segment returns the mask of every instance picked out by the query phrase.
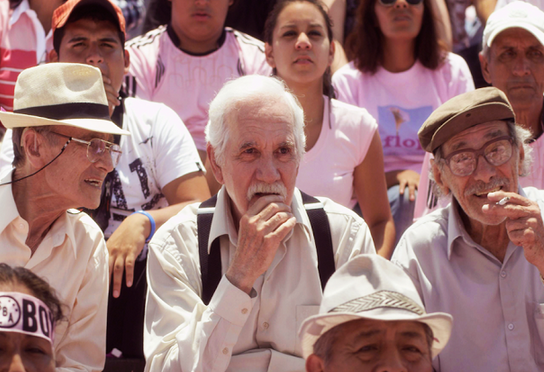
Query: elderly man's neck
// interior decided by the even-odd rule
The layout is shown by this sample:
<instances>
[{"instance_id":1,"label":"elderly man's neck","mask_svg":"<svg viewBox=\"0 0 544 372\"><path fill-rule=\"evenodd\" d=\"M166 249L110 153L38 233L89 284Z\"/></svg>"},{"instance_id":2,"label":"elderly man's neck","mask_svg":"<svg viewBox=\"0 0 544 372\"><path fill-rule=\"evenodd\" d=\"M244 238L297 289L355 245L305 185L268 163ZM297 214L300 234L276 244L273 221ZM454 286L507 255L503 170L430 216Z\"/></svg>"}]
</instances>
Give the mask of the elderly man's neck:
<instances>
[{"instance_id":1,"label":"elderly man's neck","mask_svg":"<svg viewBox=\"0 0 544 372\"><path fill-rule=\"evenodd\" d=\"M32 177L27 180L20 181L12 185L12 190L14 198L19 214L29 225L29 232L26 241L26 245L32 250L32 256L51 228L54 222L69 209L60 201L54 202L51 196L46 193L36 192L30 185L31 182L40 182Z\"/></svg>"},{"instance_id":2,"label":"elderly man's neck","mask_svg":"<svg viewBox=\"0 0 544 372\"><path fill-rule=\"evenodd\" d=\"M469 235L473 240L476 243L488 251L501 262L504 260L509 242L510 242L504 222L498 225L486 225L480 222L470 218L459 208L460 215L466 230Z\"/></svg>"},{"instance_id":3,"label":"elderly man's neck","mask_svg":"<svg viewBox=\"0 0 544 372\"><path fill-rule=\"evenodd\" d=\"M516 122L520 125L526 129L530 130L533 135L535 139L540 137L543 131L542 126L543 102L542 98L527 102L523 102L519 103L513 102L512 103L513 108L516 115Z\"/></svg>"}]
</instances>

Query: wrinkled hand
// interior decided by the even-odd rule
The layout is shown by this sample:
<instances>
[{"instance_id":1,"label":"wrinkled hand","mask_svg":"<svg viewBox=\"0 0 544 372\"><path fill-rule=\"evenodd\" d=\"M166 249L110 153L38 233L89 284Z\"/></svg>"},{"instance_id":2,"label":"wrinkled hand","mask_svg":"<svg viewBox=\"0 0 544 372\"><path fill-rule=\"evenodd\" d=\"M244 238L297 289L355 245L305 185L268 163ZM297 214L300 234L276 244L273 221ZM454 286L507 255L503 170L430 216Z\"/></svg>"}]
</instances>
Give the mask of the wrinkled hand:
<instances>
[{"instance_id":1,"label":"wrinkled hand","mask_svg":"<svg viewBox=\"0 0 544 372\"><path fill-rule=\"evenodd\" d=\"M111 84L111 80L107 77L103 75L103 79L104 87L105 89L108 102L110 118L115 108L115 107L120 105L119 94L119 92L114 89Z\"/></svg>"},{"instance_id":2,"label":"wrinkled hand","mask_svg":"<svg viewBox=\"0 0 544 372\"><path fill-rule=\"evenodd\" d=\"M125 273L126 286L131 288L133 280L135 261L145 245L146 233L146 223L148 223L148 218L144 215L138 214L134 214L127 217L115 231L108 240L106 244L109 252L109 271L113 281L113 295L115 298L119 297L121 289L123 274L123 270Z\"/></svg>"},{"instance_id":3,"label":"wrinkled hand","mask_svg":"<svg viewBox=\"0 0 544 372\"><path fill-rule=\"evenodd\" d=\"M519 246L523 247L525 256L528 262L537 267L541 273L544 273L544 226L540 209L537 203L522 196L516 193L500 191L488 194L488 198L491 203L483 206L482 211L487 214L497 216L502 216L506 218L505 225L510 241ZM495 203L505 197L510 197L507 203L501 206Z\"/></svg>"},{"instance_id":4,"label":"wrinkled hand","mask_svg":"<svg viewBox=\"0 0 544 372\"><path fill-rule=\"evenodd\" d=\"M409 200L414 202L415 198L415 191L417 188L419 183L420 175L416 172L412 170L404 170L397 173L397 178L399 185L399 194L403 195L406 187L408 187L409 195Z\"/></svg>"},{"instance_id":5,"label":"wrinkled hand","mask_svg":"<svg viewBox=\"0 0 544 372\"><path fill-rule=\"evenodd\" d=\"M272 262L280 243L294 227L296 223L296 219L293 215L289 206L285 204L279 195L267 195L256 200L239 222L238 246L226 275L230 282L245 292L249 294L256 279L266 271Z\"/></svg>"}]
</instances>

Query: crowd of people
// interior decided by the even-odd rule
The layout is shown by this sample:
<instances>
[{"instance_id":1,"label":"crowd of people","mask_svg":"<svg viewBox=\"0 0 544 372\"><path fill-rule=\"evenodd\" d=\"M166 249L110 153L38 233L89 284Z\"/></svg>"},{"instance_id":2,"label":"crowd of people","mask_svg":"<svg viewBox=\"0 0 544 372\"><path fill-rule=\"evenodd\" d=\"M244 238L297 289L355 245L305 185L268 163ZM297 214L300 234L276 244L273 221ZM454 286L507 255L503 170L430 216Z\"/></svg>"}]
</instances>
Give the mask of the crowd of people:
<instances>
[{"instance_id":1,"label":"crowd of people","mask_svg":"<svg viewBox=\"0 0 544 372\"><path fill-rule=\"evenodd\" d=\"M3 212L0 216L0 371L123 371L114 361L140 361L126 370L165 371L305 371L310 372L371 371L449 372L468 371L544 371L544 69L544 5L535 1L361 0L217 0L0 0L0 198Z\"/></svg>"}]
</instances>

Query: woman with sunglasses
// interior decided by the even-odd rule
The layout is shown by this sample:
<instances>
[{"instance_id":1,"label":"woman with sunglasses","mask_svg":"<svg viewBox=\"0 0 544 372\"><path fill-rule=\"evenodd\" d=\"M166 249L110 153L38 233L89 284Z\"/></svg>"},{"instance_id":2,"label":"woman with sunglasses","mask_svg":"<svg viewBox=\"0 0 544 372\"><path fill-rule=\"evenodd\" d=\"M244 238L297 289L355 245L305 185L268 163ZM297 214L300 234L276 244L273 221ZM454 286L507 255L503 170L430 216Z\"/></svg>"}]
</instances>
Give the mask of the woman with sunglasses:
<instances>
[{"instance_id":1,"label":"woman with sunglasses","mask_svg":"<svg viewBox=\"0 0 544 372\"><path fill-rule=\"evenodd\" d=\"M365 108L377 119L384 155L384 165L388 190L388 195L397 233L397 240L412 221L417 187L425 153L418 142L417 131L433 110L452 97L475 88L466 62L460 57L448 52L439 40L430 0L361 0L357 12L357 23L346 44L346 48L352 62L338 70L332 79L340 100Z\"/></svg>"},{"instance_id":2,"label":"woman with sunglasses","mask_svg":"<svg viewBox=\"0 0 544 372\"><path fill-rule=\"evenodd\" d=\"M394 225L388 206L383 168L383 156L376 122L366 110L331 99L333 92L330 80L330 67L334 54L330 19L318 0L284 0L277 3L267 19L265 26L265 52L267 60L276 75L284 81L299 99L305 114L306 153L300 165L296 186L308 194L319 196L325 196L352 209L356 202L353 198L354 192L371 232L377 251L386 258L391 255L395 238Z\"/></svg>"}]
</instances>

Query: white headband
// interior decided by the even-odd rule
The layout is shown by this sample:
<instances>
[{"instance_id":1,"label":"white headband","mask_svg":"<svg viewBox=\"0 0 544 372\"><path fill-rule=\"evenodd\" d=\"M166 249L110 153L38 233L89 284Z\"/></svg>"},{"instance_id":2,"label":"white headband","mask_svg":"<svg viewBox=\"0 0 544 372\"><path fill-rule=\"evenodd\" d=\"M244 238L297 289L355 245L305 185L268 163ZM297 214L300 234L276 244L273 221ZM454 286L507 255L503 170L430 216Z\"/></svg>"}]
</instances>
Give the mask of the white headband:
<instances>
[{"instance_id":1,"label":"white headband","mask_svg":"<svg viewBox=\"0 0 544 372\"><path fill-rule=\"evenodd\" d=\"M0 292L0 332L17 332L47 339L53 346L54 332L55 324L51 310L40 300L33 296L17 292Z\"/></svg>"}]
</instances>

